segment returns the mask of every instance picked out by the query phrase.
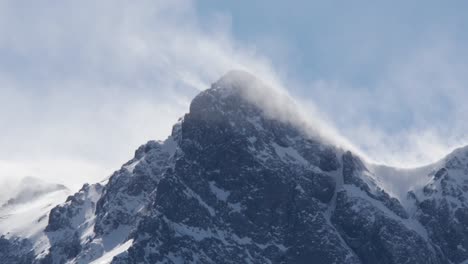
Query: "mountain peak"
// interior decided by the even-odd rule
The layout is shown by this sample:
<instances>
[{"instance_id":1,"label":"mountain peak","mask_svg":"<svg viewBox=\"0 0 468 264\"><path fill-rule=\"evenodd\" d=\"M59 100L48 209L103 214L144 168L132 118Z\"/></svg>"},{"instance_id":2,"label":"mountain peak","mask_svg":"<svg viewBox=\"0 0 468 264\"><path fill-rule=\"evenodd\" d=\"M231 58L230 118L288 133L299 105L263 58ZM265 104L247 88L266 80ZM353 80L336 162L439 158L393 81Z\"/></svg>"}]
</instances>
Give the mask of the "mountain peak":
<instances>
[{"instance_id":1,"label":"mountain peak","mask_svg":"<svg viewBox=\"0 0 468 264\"><path fill-rule=\"evenodd\" d=\"M254 75L248 72L240 70L231 70L221 77L218 81L213 84L213 88L216 89L230 90L231 89L242 89L250 87L255 84L260 82Z\"/></svg>"},{"instance_id":2,"label":"mountain peak","mask_svg":"<svg viewBox=\"0 0 468 264\"><path fill-rule=\"evenodd\" d=\"M197 95L192 101L190 107L190 114L195 115L208 115L212 117L222 115L225 119L228 113L236 115L242 114L252 115L254 111L257 114L264 108L260 105L255 103L253 93L256 90L268 87L253 75L245 71L233 70L225 74L208 89Z\"/></svg>"},{"instance_id":3,"label":"mountain peak","mask_svg":"<svg viewBox=\"0 0 468 264\"><path fill-rule=\"evenodd\" d=\"M260 95L265 96L265 90L272 90L271 87L267 86L264 82L252 74L246 71L240 70L231 70L222 76L219 80L212 84L211 88L205 91L215 96L219 99L223 99L227 98L231 96L240 96L244 99L250 101L254 101L256 96Z\"/></svg>"}]
</instances>

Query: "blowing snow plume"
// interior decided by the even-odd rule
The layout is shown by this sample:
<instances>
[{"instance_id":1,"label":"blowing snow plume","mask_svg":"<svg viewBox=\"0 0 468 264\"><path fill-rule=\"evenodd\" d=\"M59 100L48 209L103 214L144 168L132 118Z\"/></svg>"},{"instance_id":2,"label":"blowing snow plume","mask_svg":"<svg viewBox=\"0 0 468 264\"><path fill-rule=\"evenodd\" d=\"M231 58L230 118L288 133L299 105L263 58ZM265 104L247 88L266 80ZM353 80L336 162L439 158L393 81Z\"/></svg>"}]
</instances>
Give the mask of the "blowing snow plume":
<instances>
[{"instance_id":1,"label":"blowing snow plume","mask_svg":"<svg viewBox=\"0 0 468 264\"><path fill-rule=\"evenodd\" d=\"M354 152L358 154L363 154L332 127L323 120L313 106L309 105L309 109L304 107L288 93L286 89L278 83L266 83L247 71L239 70L231 70L211 86L215 89L220 88L229 92L237 92L248 101L258 106L264 113L268 117L297 127L302 130L305 134L317 139L322 140L329 144L338 146Z\"/></svg>"}]
</instances>

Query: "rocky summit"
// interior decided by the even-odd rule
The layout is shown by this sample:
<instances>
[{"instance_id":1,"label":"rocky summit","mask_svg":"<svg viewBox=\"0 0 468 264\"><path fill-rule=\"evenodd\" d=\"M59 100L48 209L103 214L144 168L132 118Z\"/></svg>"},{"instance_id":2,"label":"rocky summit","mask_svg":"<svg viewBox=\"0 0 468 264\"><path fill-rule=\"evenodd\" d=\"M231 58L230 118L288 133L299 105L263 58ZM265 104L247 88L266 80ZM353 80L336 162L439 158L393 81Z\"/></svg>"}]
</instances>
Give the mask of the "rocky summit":
<instances>
[{"instance_id":1,"label":"rocky summit","mask_svg":"<svg viewBox=\"0 0 468 264\"><path fill-rule=\"evenodd\" d=\"M174 125L171 135L164 141L150 141L137 149L133 157L104 182L84 185L81 190L62 201L46 214L37 216L36 222L44 221L44 226L27 233L7 231L0 237L0 262L45 264L66 263L274 263L426 264L465 263L468 259L468 149L460 149L438 162L417 170L405 170L369 164L357 155L305 130L302 126L271 114L271 104L267 108L253 97L252 89L266 89L257 78L245 72L235 71L227 74L193 99L189 112ZM400 175L414 179L401 195L388 186L396 185ZM0 227L5 216L0 208Z\"/></svg>"}]
</instances>

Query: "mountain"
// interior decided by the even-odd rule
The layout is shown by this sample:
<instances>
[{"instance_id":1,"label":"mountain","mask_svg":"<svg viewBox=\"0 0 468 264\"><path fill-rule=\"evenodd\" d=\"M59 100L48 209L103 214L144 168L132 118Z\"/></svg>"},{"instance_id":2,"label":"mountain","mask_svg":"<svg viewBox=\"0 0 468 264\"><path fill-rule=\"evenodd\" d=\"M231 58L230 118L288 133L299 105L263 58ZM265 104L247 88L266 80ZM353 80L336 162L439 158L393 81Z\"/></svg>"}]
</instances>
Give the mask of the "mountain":
<instances>
[{"instance_id":1,"label":"mountain","mask_svg":"<svg viewBox=\"0 0 468 264\"><path fill-rule=\"evenodd\" d=\"M49 183L33 177L26 177L17 183L9 186L9 198L0 205L0 263L32 263L35 256L35 251L46 250L49 246L47 239L43 232L48 223L48 216L51 209L63 202L70 192L64 185Z\"/></svg>"},{"instance_id":2,"label":"mountain","mask_svg":"<svg viewBox=\"0 0 468 264\"><path fill-rule=\"evenodd\" d=\"M367 163L357 155L306 129L291 109L286 113L271 101L282 99L255 77L245 72L233 71L224 76L192 100L189 112L174 125L171 135L164 141L150 141L137 149L133 158L126 163L105 182L84 185L81 190L50 210L47 223L39 232L46 242L39 245L31 238L20 234L0 237L0 260L7 263L298 263L433 263L462 263L468 260L468 205L466 199L468 188L468 149L459 149L437 163L418 169L406 170Z\"/></svg>"}]
</instances>

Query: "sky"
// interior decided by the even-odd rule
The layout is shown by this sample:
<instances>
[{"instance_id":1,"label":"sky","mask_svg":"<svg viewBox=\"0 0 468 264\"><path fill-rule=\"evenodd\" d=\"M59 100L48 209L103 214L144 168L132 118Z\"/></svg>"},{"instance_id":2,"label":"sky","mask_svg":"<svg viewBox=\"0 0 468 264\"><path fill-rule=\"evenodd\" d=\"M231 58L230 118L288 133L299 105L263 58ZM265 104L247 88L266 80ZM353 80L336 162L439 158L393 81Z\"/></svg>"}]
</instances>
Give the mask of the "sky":
<instances>
[{"instance_id":1,"label":"sky","mask_svg":"<svg viewBox=\"0 0 468 264\"><path fill-rule=\"evenodd\" d=\"M95 182L108 176L132 156L138 146L152 139L163 140L169 135L173 124L187 111L191 99L231 69L242 69L253 73L268 84L284 90L301 105L311 122L348 142L363 155L375 162L402 167L414 167L438 160L455 148L468 143L468 88L468 32L467 3L463 1L393 1L388 3L373 1L199 1L193 0L157 1L14 1L0 0L0 181L32 176L66 184L73 189L85 182Z\"/></svg>"}]
</instances>

